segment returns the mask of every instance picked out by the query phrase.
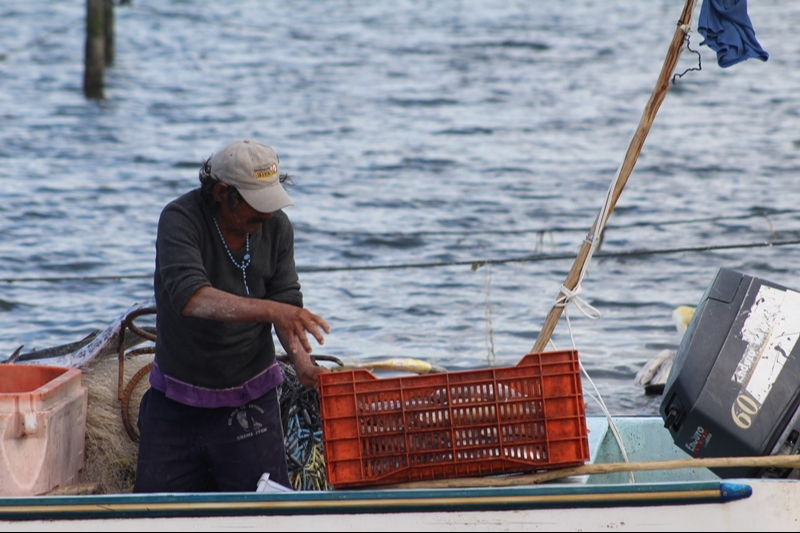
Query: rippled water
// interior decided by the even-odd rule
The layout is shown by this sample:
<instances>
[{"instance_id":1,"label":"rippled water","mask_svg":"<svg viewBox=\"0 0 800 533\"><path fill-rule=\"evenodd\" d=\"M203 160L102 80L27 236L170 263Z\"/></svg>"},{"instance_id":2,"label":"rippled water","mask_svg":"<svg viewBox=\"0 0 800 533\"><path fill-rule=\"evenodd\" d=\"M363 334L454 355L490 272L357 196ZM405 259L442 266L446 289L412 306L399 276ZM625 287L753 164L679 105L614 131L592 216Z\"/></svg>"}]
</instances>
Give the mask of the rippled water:
<instances>
[{"instance_id":1,"label":"rippled water","mask_svg":"<svg viewBox=\"0 0 800 533\"><path fill-rule=\"evenodd\" d=\"M196 185L198 163L231 139L251 136L274 146L297 184L290 190L296 205L287 210L297 229L297 255L307 306L328 319L334 330L319 352L350 359L406 355L456 369L515 364L532 345L622 159L656 80L684 2L673 0L577 0L299 1L237 0L214 2L136 0L116 10L116 62L106 73L106 100L97 103L82 97L84 1L6 0L0 8L0 188L0 359L24 343L26 351L75 341L107 324L135 302L150 298L157 216L168 201ZM800 222L800 4L794 0L750 1L750 12L758 39L771 56L767 63L750 60L723 71L695 32L691 40L702 56L702 71L688 73L669 91L606 233L602 252L736 245L799 238ZM603 313L596 322L571 311L574 338L582 360L613 413L656 413L659 399L645 397L633 381L635 372L661 349L678 342L670 314L675 305L696 303L720 266L799 288L797 245L594 259L582 295ZM471 261L518 259L537 253L562 256L558 260L501 262L472 271ZM563 320L552 338L560 350L572 345ZM677 70L697 66L697 57L686 53Z\"/></svg>"}]
</instances>

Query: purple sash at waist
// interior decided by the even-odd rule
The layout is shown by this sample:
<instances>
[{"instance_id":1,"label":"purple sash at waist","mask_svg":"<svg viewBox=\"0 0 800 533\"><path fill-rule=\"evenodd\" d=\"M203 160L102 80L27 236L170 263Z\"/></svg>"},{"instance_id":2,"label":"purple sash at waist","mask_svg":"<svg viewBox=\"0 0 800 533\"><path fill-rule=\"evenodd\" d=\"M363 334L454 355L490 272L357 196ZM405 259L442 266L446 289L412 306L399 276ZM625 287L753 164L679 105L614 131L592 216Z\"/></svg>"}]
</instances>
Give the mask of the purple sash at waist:
<instances>
[{"instance_id":1,"label":"purple sash at waist","mask_svg":"<svg viewBox=\"0 0 800 533\"><path fill-rule=\"evenodd\" d=\"M283 382L283 376L279 365L277 361L257 375L239 386L221 389L215 389L197 386L173 378L163 373L154 362L149 381L151 386L164 393L166 397L186 405L205 408L234 407L242 406L262 396Z\"/></svg>"}]
</instances>

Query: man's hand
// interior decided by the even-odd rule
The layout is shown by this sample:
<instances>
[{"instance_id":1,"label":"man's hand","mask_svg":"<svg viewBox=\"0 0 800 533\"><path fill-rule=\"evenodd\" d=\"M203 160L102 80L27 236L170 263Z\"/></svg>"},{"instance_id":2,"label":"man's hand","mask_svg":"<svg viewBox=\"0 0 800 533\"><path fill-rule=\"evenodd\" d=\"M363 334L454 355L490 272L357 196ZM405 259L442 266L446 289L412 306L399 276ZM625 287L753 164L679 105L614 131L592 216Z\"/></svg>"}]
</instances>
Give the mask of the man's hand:
<instances>
[{"instance_id":1,"label":"man's hand","mask_svg":"<svg viewBox=\"0 0 800 533\"><path fill-rule=\"evenodd\" d=\"M306 388L318 388L318 375L325 373L330 372L330 369L315 364L309 359L310 364L305 366L299 367L294 358L291 359L294 365L299 382Z\"/></svg>"},{"instance_id":2,"label":"man's hand","mask_svg":"<svg viewBox=\"0 0 800 533\"><path fill-rule=\"evenodd\" d=\"M325 320L305 309L287 304L278 304L279 308L273 321L277 335L284 347L290 355L301 351L309 354L313 351L307 335L310 332L320 345L324 344L324 338L321 332L330 333L330 327Z\"/></svg>"},{"instance_id":3,"label":"man's hand","mask_svg":"<svg viewBox=\"0 0 800 533\"><path fill-rule=\"evenodd\" d=\"M325 320L305 309L281 303L281 307L273 323L278 338L292 361L299 381L304 387L313 388L318 387L318 376L331 370L314 364L309 355L312 350L307 334L311 333L320 345L324 344L324 338L321 332L330 333L330 328Z\"/></svg>"}]
</instances>

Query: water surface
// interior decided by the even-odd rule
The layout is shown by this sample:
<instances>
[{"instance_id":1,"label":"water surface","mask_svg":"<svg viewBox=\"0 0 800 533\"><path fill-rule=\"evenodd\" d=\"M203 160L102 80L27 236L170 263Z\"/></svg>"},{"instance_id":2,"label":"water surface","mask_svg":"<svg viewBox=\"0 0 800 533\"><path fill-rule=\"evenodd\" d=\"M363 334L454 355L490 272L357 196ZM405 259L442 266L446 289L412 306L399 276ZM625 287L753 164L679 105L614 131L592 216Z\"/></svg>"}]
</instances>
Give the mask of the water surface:
<instances>
[{"instance_id":1,"label":"water surface","mask_svg":"<svg viewBox=\"0 0 800 533\"><path fill-rule=\"evenodd\" d=\"M97 103L82 97L84 1L7 0L0 9L0 190L0 359L24 344L26 350L74 342L151 295L155 231L160 210L172 198L196 186L198 163L233 138L254 137L274 146L295 182L289 214L295 225L297 259L307 306L330 321L333 331L318 352L348 359L414 356L454 370L515 364L532 346L623 157L653 88L684 3L676 0L376 1L303 1L239 0L212 2L137 0L116 10L116 62L106 73L106 99ZM757 37L772 57L721 70L695 31L691 43L702 55L702 71L688 73L670 90L611 221L601 251L608 252L748 244L798 238L800 228L800 42L800 3L790 0L762 0L749 5ZM613 413L655 413L659 399L646 397L632 380L643 363L678 340L670 315L674 306L696 303L721 266L800 289L797 245L594 259L582 295L603 314L596 322L570 310L573 337L583 363ZM573 346L565 321L552 336L557 350ZM560 255L554 261L510 261L534 254ZM686 53L678 70L697 66L697 56ZM508 260L473 270L471 262Z\"/></svg>"}]
</instances>

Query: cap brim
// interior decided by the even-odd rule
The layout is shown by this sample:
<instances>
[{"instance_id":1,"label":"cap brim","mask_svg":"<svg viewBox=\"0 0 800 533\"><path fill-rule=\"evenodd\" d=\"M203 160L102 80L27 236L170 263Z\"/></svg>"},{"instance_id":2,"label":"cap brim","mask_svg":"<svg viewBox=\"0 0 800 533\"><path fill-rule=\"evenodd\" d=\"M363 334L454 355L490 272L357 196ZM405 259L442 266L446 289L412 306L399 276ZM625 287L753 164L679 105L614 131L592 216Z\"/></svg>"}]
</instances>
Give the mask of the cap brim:
<instances>
[{"instance_id":1,"label":"cap brim","mask_svg":"<svg viewBox=\"0 0 800 533\"><path fill-rule=\"evenodd\" d=\"M277 185L256 190L250 190L241 188L239 191L242 196L249 205L261 213L272 213L294 204L282 186L278 183Z\"/></svg>"}]
</instances>

